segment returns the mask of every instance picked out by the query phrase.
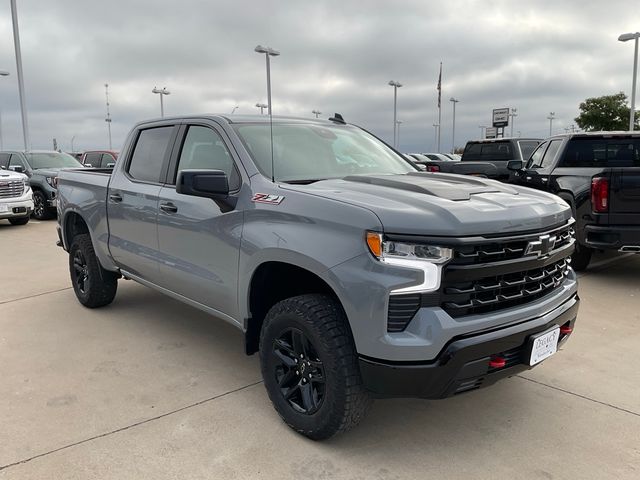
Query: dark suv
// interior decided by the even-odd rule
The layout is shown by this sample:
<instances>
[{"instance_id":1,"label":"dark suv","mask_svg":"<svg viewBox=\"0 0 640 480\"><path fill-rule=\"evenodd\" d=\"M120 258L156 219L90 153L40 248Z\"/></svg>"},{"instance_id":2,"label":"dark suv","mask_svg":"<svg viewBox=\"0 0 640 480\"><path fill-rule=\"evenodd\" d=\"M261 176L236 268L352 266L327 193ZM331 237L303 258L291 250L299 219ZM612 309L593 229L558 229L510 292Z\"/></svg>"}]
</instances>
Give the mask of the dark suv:
<instances>
[{"instance_id":1,"label":"dark suv","mask_svg":"<svg viewBox=\"0 0 640 480\"><path fill-rule=\"evenodd\" d=\"M542 141L542 139L534 138L502 138L498 139L492 139L476 140L467 142L461 159L463 162L470 161L478 161L490 163L496 166L498 171L497 176L497 180L506 181L510 179L510 172L507 166L508 162L514 160L520 160L526 162L534 150Z\"/></svg>"}]
</instances>

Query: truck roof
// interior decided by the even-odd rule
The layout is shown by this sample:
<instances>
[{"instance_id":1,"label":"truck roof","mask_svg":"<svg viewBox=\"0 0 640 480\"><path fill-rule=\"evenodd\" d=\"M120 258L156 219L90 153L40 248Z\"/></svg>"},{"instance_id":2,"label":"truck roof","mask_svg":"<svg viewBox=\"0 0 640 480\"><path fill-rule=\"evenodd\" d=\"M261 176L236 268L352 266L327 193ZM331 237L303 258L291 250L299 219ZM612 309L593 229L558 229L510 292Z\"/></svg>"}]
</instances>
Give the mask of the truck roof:
<instances>
[{"instance_id":1,"label":"truck roof","mask_svg":"<svg viewBox=\"0 0 640 480\"><path fill-rule=\"evenodd\" d=\"M175 116L166 116L162 118L152 118L138 123L141 124L148 123L153 121L168 120L179 120L192 118L196 119L209 118L215 120L222 121L230 124L251 123L269 123L269 116L256 114L255 115L225 114L216 114L211 113L206 114ZM334 125L337 123L328 120L312 118L306 118L291 116L278 116L274 115L272 118L274 124L279 123L319 124L322 125Z\"/></svg>"},{"instance_id":2,"label":"truck roof","mask_svg":"<svg viewBox=\"0 0 640 480\"><path fill-rule=\"evenodd\" d=\"M615 137L640 137L640 131L598 131L594 132L589 132L571 133L557 134L549 138L579 138L600 137L604 138Z\"/></svg>"},{"instance_id":3,"label":"truck roof","mask_svg":"<svg viewBox=\"0 0 640 480\"><path fill-rule=\"evenodd\" d=\"M500 137L502 138L487 139L483 139L471 140L466 143L490 143L515 140L513 141L538 141L540 142L544 140L542 138L528 137Z\"/></svg>"}]
</instances>

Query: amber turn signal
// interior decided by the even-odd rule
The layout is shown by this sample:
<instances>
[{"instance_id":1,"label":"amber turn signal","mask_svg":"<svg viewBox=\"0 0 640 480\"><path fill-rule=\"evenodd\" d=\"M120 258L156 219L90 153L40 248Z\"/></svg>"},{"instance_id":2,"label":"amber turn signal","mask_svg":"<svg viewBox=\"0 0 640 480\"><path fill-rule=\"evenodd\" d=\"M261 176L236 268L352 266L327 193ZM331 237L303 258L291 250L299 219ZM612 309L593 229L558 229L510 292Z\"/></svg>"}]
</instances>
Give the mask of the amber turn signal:
<instances>
[{"instance_id":1,"label":"amber turn signal","mask_svg":"<svg viewBox=\"0 0 640 480\"><path fill-rule=\"evenodd\" d=\"M366 239L368 247L372 254L378 258L382 257L382 235L378 233L372 232L367 232Z\"/></svg>"}]
</instances>

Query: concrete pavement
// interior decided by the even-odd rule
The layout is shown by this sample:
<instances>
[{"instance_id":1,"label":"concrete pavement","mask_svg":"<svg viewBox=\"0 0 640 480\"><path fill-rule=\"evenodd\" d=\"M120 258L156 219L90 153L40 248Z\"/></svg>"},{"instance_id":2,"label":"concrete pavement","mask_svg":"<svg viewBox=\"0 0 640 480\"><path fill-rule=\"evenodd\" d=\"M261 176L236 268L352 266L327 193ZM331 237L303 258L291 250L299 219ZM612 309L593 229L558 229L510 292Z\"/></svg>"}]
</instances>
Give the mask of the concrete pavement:
<instances>
[{"instance_id":1,"label":"concrete pavement","mask_svg":"<svg viewBox=\"0 0 640 480\"><path fill-rule=\"evenodd\" d=\"M66 253L55 246L55 222L39 222L16 228L0 221L0 375L0 478L104 479L234 478L379 479L433 478L634 479L640 478L640 283L640 257L601 256L606 263L581 276L580 294L583 301L576 331L561 352L533 370L480 391L441 401L399 400L377 401L369 416L358 429L323 443L312 442L294 433L282 423L271 406L262 385L257 358L243 355L241 334L229 325L131 282L120 281L118 294L112 306L92 311L80 306L69 286Z\"/></svg>"}]
</instances>

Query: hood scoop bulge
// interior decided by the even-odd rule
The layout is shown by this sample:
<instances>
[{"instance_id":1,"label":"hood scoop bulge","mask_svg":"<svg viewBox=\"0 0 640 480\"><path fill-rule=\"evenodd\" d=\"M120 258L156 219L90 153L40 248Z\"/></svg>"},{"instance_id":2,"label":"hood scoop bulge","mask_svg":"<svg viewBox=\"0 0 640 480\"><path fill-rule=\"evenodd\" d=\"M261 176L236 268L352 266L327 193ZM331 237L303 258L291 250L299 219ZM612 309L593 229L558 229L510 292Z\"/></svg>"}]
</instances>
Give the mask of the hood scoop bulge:
<instances>
[{"instance_id":1,"label":"hood scoop bulge","mask_svg":"<svg viewBox=\"0 0 640 480\"><path fill-rule=\"evenodd\" d=\"M440 198L453 201L469 200L471 195L489 193L508 193L517 195L518 191L506 185L495 185L478 178L467 176L440 174L420 173L416 172L402 175L395 175L347 176L342 180L362 183L434 196Z\"/></svg>"}]
</instances>

